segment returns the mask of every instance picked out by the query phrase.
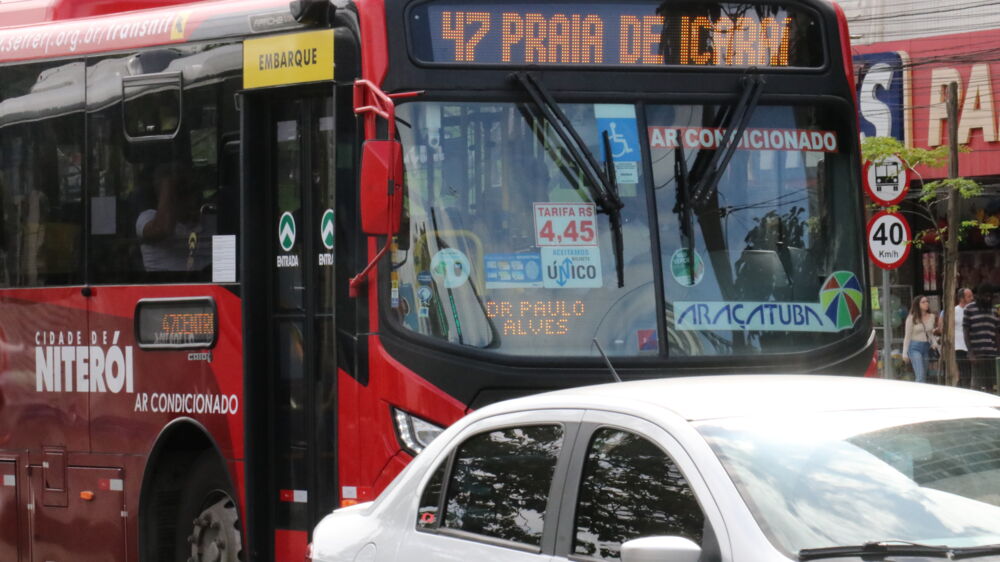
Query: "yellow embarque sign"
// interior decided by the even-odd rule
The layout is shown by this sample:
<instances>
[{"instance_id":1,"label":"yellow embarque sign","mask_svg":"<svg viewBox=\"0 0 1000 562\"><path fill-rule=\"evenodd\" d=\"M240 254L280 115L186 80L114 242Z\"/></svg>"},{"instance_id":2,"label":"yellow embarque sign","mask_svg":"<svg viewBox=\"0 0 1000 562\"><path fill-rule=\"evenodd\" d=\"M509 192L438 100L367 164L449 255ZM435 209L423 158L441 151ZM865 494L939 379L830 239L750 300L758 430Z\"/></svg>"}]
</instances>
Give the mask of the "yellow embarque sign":
<instances>
[{"instance_id":1,"label":"yellow embarque sign","mask_svg":"<svg viewBox=\"0 0 1000 562\"><path fill-rule=\"evenodd\" d=\"M323 30L311 32L284 35L248 40L244 44L244 89L329 80L334 78L334 30Z\"/></svg>"}]
</instances>

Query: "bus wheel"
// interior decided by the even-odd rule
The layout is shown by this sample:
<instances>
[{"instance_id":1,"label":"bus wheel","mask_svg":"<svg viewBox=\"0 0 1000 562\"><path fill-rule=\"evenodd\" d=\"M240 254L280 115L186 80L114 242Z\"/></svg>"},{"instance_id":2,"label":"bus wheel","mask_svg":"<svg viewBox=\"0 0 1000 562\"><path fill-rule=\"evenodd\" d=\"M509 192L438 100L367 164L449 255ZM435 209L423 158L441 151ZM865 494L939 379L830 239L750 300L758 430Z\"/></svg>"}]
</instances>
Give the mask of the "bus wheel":
<instances>
[{"instance_id":1,"label":"bus wheel","mask_svg":"<svg viewBox=\"0 0 1000 562\"><path fill-rule=\"evenodd\" d=\"M237 562L243 560L239 515L225 472L212 454L206 452L198 458L192 467L187 485L182 489L179 507L178 542L176 550L178 562Z\"/></svg>"}]
</instances>

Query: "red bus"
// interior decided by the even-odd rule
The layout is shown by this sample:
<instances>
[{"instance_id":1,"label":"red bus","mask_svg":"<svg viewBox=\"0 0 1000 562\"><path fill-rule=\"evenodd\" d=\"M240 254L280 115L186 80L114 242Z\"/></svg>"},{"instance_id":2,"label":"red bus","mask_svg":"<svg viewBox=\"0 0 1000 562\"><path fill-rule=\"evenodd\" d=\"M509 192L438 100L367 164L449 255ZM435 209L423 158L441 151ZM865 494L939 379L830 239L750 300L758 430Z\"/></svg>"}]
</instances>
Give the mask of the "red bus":
<instances>
[{"instance_id":1,"label":"red bus","mask_svg":"<svg viewBox=\"0 0 1000 562\"><path fill-rule=\"evenodd\" d=\"M370 499L441 429L471 409L516 395L625 378L740 372L863 373L873 354L863 235L857 124L845 21L840 10L820 0L541 3L482 0L227 0L182 4L168 0L24 0L0 4L0 120L0 559L18 561L303 560L311 527L330 509Z\"/></svg>"}]
</instances>

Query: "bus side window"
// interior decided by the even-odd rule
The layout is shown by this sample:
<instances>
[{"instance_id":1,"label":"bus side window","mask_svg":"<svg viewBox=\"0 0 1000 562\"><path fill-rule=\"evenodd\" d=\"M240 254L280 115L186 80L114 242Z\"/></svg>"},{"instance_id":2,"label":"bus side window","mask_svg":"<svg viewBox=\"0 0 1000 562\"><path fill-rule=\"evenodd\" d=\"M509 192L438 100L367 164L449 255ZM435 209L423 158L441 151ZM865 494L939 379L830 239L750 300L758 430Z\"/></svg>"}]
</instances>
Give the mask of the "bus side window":
<instances>
[{"instance_id":1,"label":"bus side window","mask_svg":"<svg viewBox=\"0 0 1000 562\"><path fill-rule=\"evenodd\" d=\"M91 267L97 283L142 282L148 283L211 282L213 249L218 236L236 234L238 223L238 185L226 164L226 143L238 142L238 116L233 103L239 67L228 67L218 61L237 60L230 51L237 47L226 45L209 49L194 47L173 49L171 57L160 57L158 66L147 68L153 57L142 59L140 54L108 62L128 71L140 58L151 75L129 78L116 104L92 115L92 155L95 159L90 197L92 209L105 209L100 220L91 220ZM115 75L115 71L102 72L99 64L91 67L94 75L90 83L95 89L102 75ZM166 110L159 102L168 102Z\"/></svg>"},{"instance_id":2,"label":"bus side window","mask_svg":"<svg viewBox=\"0 0 1000 562\"><path fill-rule=\"evenodd\" d=\"M0 89L0 286L43 286L76 284L82 281L82 227L83 221L81 164L83 145L83 62L62 62L6 67Z\"/></svg>"}]
</instances>

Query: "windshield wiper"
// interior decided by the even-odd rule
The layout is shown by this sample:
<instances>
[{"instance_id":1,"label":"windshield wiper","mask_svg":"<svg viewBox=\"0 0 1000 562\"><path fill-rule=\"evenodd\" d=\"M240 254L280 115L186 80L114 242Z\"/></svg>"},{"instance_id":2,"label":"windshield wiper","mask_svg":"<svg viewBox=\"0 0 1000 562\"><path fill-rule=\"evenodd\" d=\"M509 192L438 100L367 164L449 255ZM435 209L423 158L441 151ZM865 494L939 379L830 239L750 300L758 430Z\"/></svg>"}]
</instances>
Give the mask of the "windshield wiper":
<instances>
[{"instance_id":1,"label":"windshield wiper","mask_svg":"<svg viewBox=\"0 0 1000 562\"><path fill-rule=\"evenodd\" d=\"M724 130L723 137L711 156L707 159L705 149L700 149L692 167L688 168L683 148L679 146L675 150L674 176L677 186L677 196L673 212L681 217L681 234L686 240L686 266L690 279L694 281L696 273L695 235L692 216L697 215L700 221L707 204L715 193L722 175L736 150L763 91L764 79L760 75L750 74L743 78L740 97L736 104L727 110L718 126Z\"/></svg>"},{"instance_id":2,"label":"windshield wiper","mask_svg":"<svg viewBox=\"0 0 1000 562\"><path fill-rule=\"evenodd\" d=\"M624 286L623 277L624 273L623 254L623 241L621 215L620 210L624 205L620 198L615 168L611 148L609 131L605 130L602 135L605 161L605 174L608 181L606 188L617 205L617 209L609 213L609 220L612 231L612 242L616 265L616 270L619 288Z\"/></svg>"},{"instance_id":3,"label":"windshield wiper","mask_svg":"<svg viewBox=\"0 0 1000 562\"><path fill-rule=\"evenodd\" d=\"M797 555L800 561L814 560L830 558L858 557L869 558L878 558L890 556L915 556L936 557L950 559L952 550L949 546L928 545L903 541L873 541L858 545L801 549Z\"/></svg>"},{"instance_id":4,"label":"windshield wiper","mask_svg":"<svg viewBox=\"0 0 1000 562\"><path fill-rule=\"evenodd\" d=\"M512 75L527 93L543 117L552 127L577 165L586 177L586 184L591 197L601 211L609 216L613 236L612 240L618 278L618 287L624 287L623 272L623 248L620 212L624 205L619 196L610 155L610 143L604 138L605 147L606 169L603 170L568 118L551 96L533 76L525 72L517 72Z\"/></svg>"},{"instance_id":5,"label":"windshield wiper","mask_svg":"<svg viewBox=\"0 0 1000 562\"><path fill-rule=\"evenodd\" d=\"M689 278L693 282L695 278L695 240L693 226L693 210L689 187L689 174L682 146L675 149L675 175L677 187L677 196L673 212L681 215L681 234L685 238L687 251L686 262Z\"/></svg>"},{"instance_id":6,"label":"windshield wiper","mask_svg":"<svg viewBox=\"0 0 1000 562\"><path fill-rule=\"evenodd\" d=\"M892 541L875 541L857 545L802 549L798 554L798 559L802 561L846 557L881 558L889 556L917 556L943 558L951 560L967 559L1000 554L1000 544L964 547L952 547L944 545L929 545L911 542L894 540Z\"/></svg>"},{"instance_id":7,"label":"windshield wiper","mask_svg":"<svg viewBox=\"0 0 1000 562\"><path fill-rule=\"evenodd\" d=\"M743 78L744 84L740 98L737 103L726 115L721 127L724 131L723 137L714 152L711 158L703 168L691 190L691 199L696 208L701 208L715 192L722 175L736 150L754 110L759 102L765 81L761 75L751 74Z\"/></svg>"},{"instance_id":8,"label":"windshield wiper","mask_svg":"<svg viewBox=\"0 0 1000 562\"><path fill-rule=\"evenodd\" d=\"M1000 544L992 544L988 545L952 548L952 560L966 559L994 555L1000 555Z\"/></svg>"}]
</instances>

